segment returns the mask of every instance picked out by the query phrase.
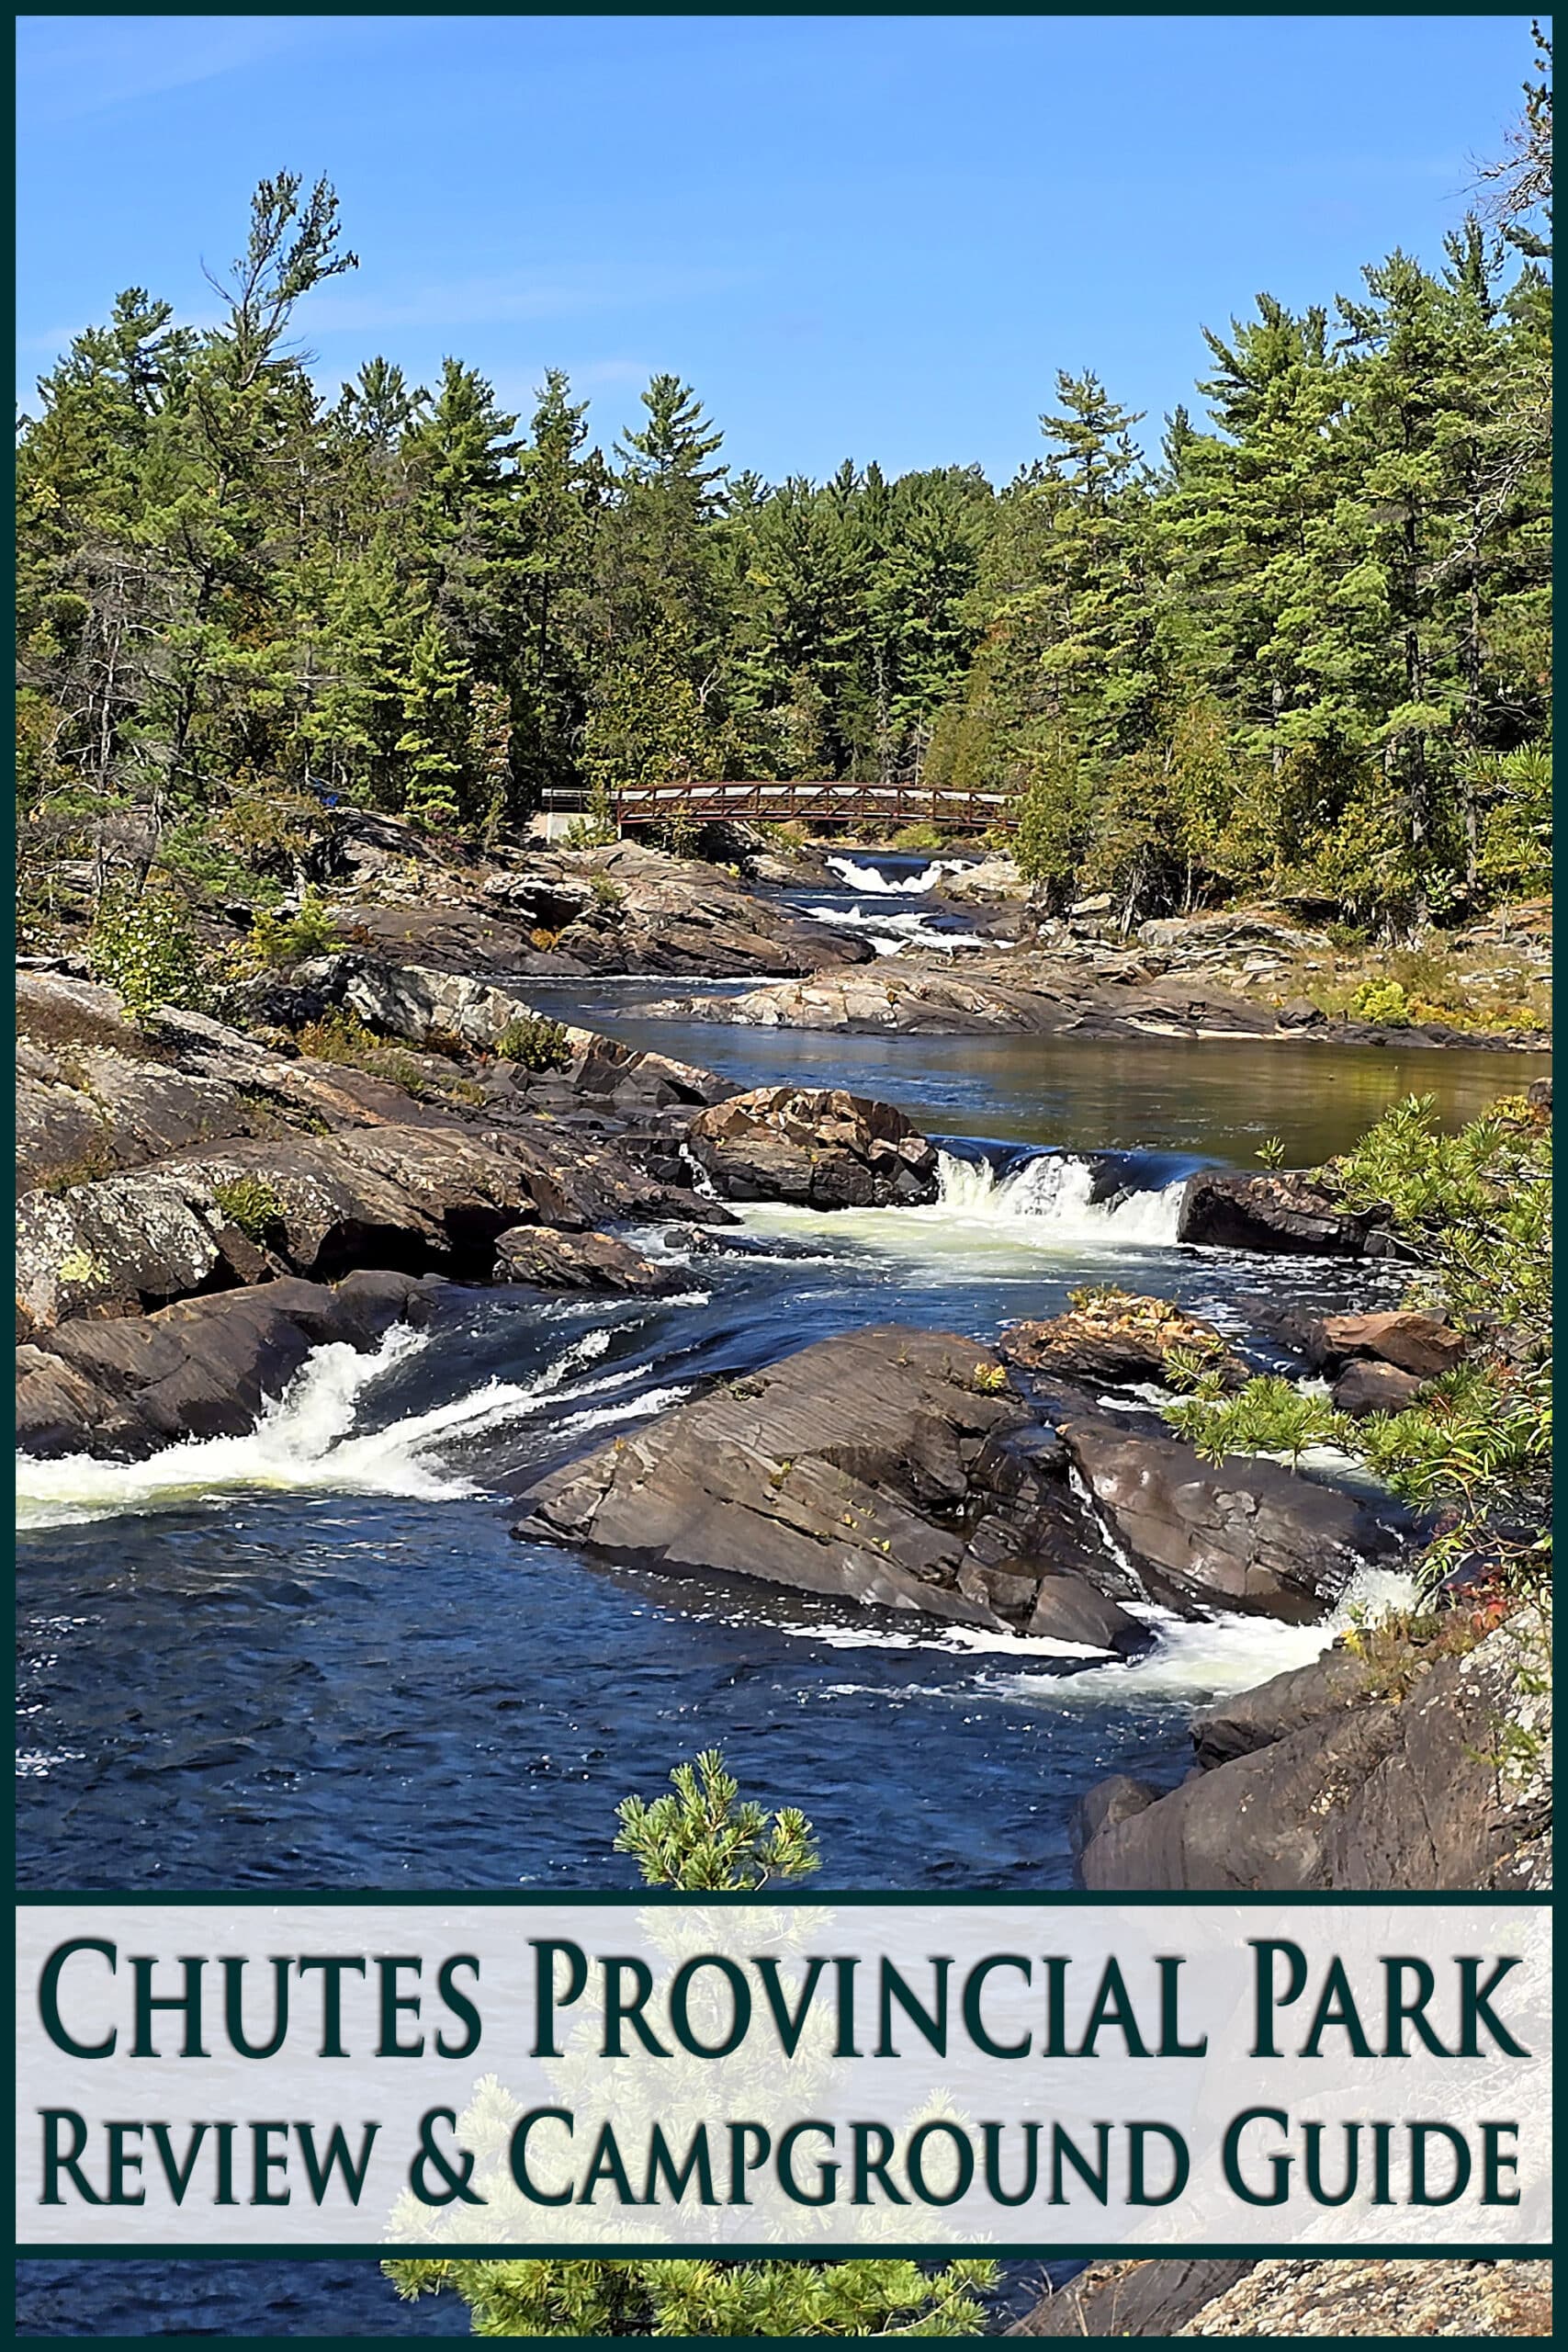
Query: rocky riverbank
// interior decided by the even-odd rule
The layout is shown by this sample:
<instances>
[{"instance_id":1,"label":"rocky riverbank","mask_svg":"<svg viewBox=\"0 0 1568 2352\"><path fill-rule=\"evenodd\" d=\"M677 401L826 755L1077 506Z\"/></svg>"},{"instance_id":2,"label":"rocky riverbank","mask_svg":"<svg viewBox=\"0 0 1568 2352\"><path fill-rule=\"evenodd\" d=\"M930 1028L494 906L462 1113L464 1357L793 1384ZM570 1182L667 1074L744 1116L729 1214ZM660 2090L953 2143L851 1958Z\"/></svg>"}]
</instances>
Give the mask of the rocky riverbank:
<instances>
[{"instance_id":1,"label":"rocky riverbank","mask_svg":"<svg viewBox=\"0 0 1568 2352\"><path fill-rule=\"evenodd\" d=\"M1517 1048L1543 1046L1545 1034L1533 1026L1483 1029L1404 1017L1397 1023L1325 1013L1307 998L1275 1002L1213 979L1204 965L1105 950L1070 958L1053 949L1021 945L1010 951L976 950L956 969L951 957L915 948L867 968L774 981L737 996L671 999L648 1008L657 1017L853 1035L911 1034L948 1036L1005 1033L1092 1039L1122 1037L1217 1041L1284 1039L1341 1045Z\"/></svg>"},{"instance_id":2,"label":"rocky riverbank","mask_svg":"<svg viewBox=\"0 0 1568 2352\"><path fill-rule=\"evenodd\" d=\"M740 1088L699 1067L539 1016L527 1002L530 971L705 968L716 958L851 960L840 936L706 869L629 848L459 870L359 818L339 838L331 943L227 986L220 1016L166 1006L140 1015L65 957L18 973L18 1435L28 1453L136 1458L183 1440L243 1434L321 1345L372 1350L396 1322L427 1318L445 1283L657 1295L671 1283L656 1236L734 1224L733 1201L841 1211L922 1207L939 1192L938 1150L898 1110L840 1089ZM1159 1618L1240 1612L1317 1623L1368 1566L1412 1557L1419 1531L1368 1490L1248 1454L1209 1464L1151 1408L1180 1355L1232 1388L1264 1364L1165 1302L1105 1294L987 1341L891 1322L795 1351L547 1469L521 1494L519 1530L610 1562L699 1577L739 1577L1031 1644L1063 1670L1146 1652ZM1544 1865L1540 1776L1485 1767L1506 1717L1537 1758L1540 1725L1518 1713L1539 1627L1521 1618L1464 1633L1460 1601L1389 1672L1346 1646L1198 1722L1193 1775L1171 1791L1123 1775L1090 1798L1078 1823L1082 1878L1094 1887L1535 1883ZM1184 1184L1174 1238L1196 1249L1376 1259L1400 1249L1382 1210L1352 1210L1304 1171L1200 1172ZM1327 1378L1345 1413L1399 1407L1452 1367L1464 1343L1430 1316L1294 1316L1277 1333L1300 1374ZM1085 1033L1156 1001L1185 1035L1261 1034L1259 1006L1179 977L1077 976ZM963 974L864 968L774 987L838 1005L971 988L980 950Z\"/></svg>"}]
</instances>

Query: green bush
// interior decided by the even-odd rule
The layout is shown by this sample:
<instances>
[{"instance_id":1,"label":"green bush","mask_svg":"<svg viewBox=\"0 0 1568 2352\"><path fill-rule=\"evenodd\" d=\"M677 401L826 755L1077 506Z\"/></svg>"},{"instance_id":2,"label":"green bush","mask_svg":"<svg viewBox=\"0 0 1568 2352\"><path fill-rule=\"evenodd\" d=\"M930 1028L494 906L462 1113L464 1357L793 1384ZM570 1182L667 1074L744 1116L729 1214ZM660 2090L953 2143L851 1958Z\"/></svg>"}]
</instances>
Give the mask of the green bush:
<instances>
[{"instance_id":1,"label":"green bush","mask_svg":"<svg viewBox=\"0 0 1568 2352\"><path fill-rule=\"evenodd\" d=\"M893 850L908 853L936 853L943 847L943 836L938 828L931 822L915 822L893 833L891 844Z\"/></svg>"},{"instance_id":2,"label":"green bush","mask_svg":"<svg viewBox=\"0 0 1568 2352\"><path fill-rule=\"evenodd\" d=\"M261 968L282 968L335 950L342 943L326 903L313 885L305 891L299 910L290 918L262 911L255 912L248 940L251 959Z\"/></svg>"},{"instance_id":3,"label":"green bush","mask_svg":"<svg viewBox=\"0 0 1568 2352\"><path fill-rule=\"evenodd\" d=\"M1350 1012L1357 1019L1385 1027L1399 1028L1411 1025L1412 1009L1404 986L1397 980L1380 981L1368 979L1357 989L1350 1001Z\"/></svg>"},{"instance_id":4,"label":"green bush","mask_svg":"<svg viewBox=\"0 0 1568 2352\"><path fill-rule=\"evenodd\" d=\"M1454 1135L1441 1131L1433 1097L1412 1097L1393 1106L1348 1153L1317 1171L1322 1183L1351 1210L1378 1209L1421 1274L1409 1304L1444 1314L1470 1338L1469 1353L1457 1369L1429 1383L1404 1410L1352 1419L1285 1377L1263 1375L1226 1397L1211 1377L1165 1414L1207 1459L1235 1453L1285 1453L1294 1462L1308 1444L1330 1442L1359 1456L1393 1492L1420 1508L1440 1512L1439 1532L1420 1564L1424 1581L1435 1581L1464 1557L1480 1551L1497 1559L1511 1577L1534 1586L1550 1557L1551 1406L1551 1135L1550 1119L1522 1100L1504 1099Z\"/></svg>"},{"instance_id":5,"label":"green bush","mask_svg":"<svg viewBox=\"0 0 1568 2352\"><path fill-rule=\"evenodd\" d=\"M259 1246L265 1245L271 1232L283 1223L286 1214L285 1204L274 1187L263 1178L243 1177L218 1182L213 1187L214 1200L226 1219Z\"/></svg>"},{"instance_id":6,"label":"green bush","mask_svg":"<svg viewBox=\"0 0 1568 2352\"><path fill-rule=\"evenodd\" d=\"M199 1010L207 996L199 943L179 906L170 898L149 889L138 896L126 888L105 893L96 910L86 946L91 975L117 989L131 1014L141 1015L164 1005Z\"/></svg>"},{"instance_id":7,"label":"green bush","mask_svg":"<svg viewBox=\"0 0 1568 2352\"><path fill-rule=\"evenodd\" d=\"M531 1012L510 1022L495 1039L492 1050L497 1057L539 1074L565 1067L570 1060L570 1048L564 1024Z\"/></svg>"}]
</instances>

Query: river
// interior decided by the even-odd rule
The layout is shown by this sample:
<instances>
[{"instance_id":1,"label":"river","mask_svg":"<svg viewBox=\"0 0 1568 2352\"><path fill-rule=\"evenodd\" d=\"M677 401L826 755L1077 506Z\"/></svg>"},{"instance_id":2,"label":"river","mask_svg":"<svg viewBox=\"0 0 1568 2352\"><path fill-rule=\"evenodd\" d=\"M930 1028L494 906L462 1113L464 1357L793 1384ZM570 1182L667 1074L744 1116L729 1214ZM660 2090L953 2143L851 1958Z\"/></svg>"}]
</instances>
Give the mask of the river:
<instances>
[{"instance_id":1,"label":"river","mask_svg":"<svg viewBox=\"0 0 1568 2352\"><path fill-rule=\"evenodd\" d=\"M942 1202L930 1209L823 1215L770 1207L748 1211L739 1252L675 1231L658 1243L681 1267L673 1295L634 1302L450 1289L428 1333L394 1333L374 1358L325 1349L252 1437L180 1447L144 1464L19 1464L18 1879L28 1887L580 1887L632 1883L610 1845L616 1802L704 1747L719 1746L748 1792L801 1805L817 1826L829 1886L1040 1888L1068 1883L1067 1818L1083 1791L1116 1769L1177 1776L1194 1706L1314 1654L1326 1634L1245 1619L1176 1626L1146 1661L1068 1674L1046 1646L940 1632L739 1583L685 1583L599 1566L509 1535L509 1498L553 1456L790 1349L863 1322L899 1319L989 1337L1009 1316L1051 1314L1088 1279L1169 1295L1257 1346L1262 1313L1287 1294L1351 1302L1383 1294L1371 1269L1179 1249L1172 1189L1198 1164L1245 1161L1270 1133L1297 1163L1341 1148L1401 1092L1433 1091L1452 1121L1543 1070L1541 1057L1254 1045L843 1037L650 1019L643 1008L672 984L615 981L528 990L540 1005L757 1084L789 1079L887 1096L949 1145ZM462 2332L461 2306L398 2306L368 2265L23 2265L21 2324L27 2334ZM887 864L875 887L803 898L873 921L913 865ZM1093 1204L1085 1153L1121 1153L1122 1199Z\"/></svg>"}]
</instances>

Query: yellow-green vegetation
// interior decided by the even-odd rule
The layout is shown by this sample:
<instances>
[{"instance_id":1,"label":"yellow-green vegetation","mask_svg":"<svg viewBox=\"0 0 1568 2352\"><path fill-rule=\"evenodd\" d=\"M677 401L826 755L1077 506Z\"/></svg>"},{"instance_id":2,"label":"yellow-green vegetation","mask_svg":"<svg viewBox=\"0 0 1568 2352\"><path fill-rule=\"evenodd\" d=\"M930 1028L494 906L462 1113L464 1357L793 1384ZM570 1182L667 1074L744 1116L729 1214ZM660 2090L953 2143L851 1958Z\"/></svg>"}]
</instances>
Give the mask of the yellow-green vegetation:
<instances>
[{"instance_id":1,"label":"yellow-green vegetation","mask_svg":"<svg viewBox=\"0 0 1568 2352\"><path fill-rule=\"evenodd\" d=\"M1330 1442L1356 1454L1397 1494L1439 1514L1438 1532L1423 1563L1428 1581L1478 1551L1515 1587L1537 1585L1549 1574L1551 1418L1551 1132L1550 1115L1522 1098L1506 1098L1453 1135L1442 1131L1433 1097L1411 1097L1396 1105L1346 1155L1318 1170L1320 1181L1351 1210L1383 1209L1391 1229L1420 1270L1409 1303L1444 1315L1472 1338L1467 1361L1429 1384L1405 1409L1351 1420L1324 1397L1276 1374L1252 1380L1229 1397L1209 1374L1167 1417L1212 1461L1236 1453L1285 1453L1294 1461L1312 1443Z\"/></svg>"},{"instance_id":2,"label":"yellow-green vegetation","mask_svg":"<svg viewBox=\"0 0 1568 2352\"><path fill-rule=\"evenodd\" d=\"M214 1200L224 1217L257 1245L264 1245L283 1224L287 1206L274 1186L265 1179L250 1176L218 1182L213 1188Z\"/></svg>"},{"instance_id":3,"label":"yellow-green vegetation","mask_svg":"<svg viewBox=\"0 0 1568 2352\"><path fill-rule=\"evenodd\" d=\"M491 1048L497 1058L515 1064L537 1074L566 1067L570 1059L570 1048L565 1025L541 1015L528 1012L509 1023L497 1036Z\"/></svg>"},{"instance_id":4,"label":"yellow-green vegetation","mask_svg":"<svg viewBox=\"0 0 1568 2352\"><path fill-rule=\"evenodd\" d=\"M469 2304L474 2333L493 2335L839 2336L847 2335L976 2335L985 2329L984 2296L996 2281L996 2265L972 2258L929 2268L902 2259L744 2262L684 2256L653 2260L556 2259L483 2261L418 2257L387 2262L383 2267L404 2299L449 2290ZM646 1884L699 1891L753 1890L799 1881L819 1867L812 1826L798 1810L743 1801L718 1752L710 1750L671 1772L671 1790L649 1801L632 1796L621 1804L615 1849L634 1856Z\"/></svg>"},{"instance_id":5,"label":"yellow-green vegetation","mask_svg":"<svg viewBox=\"0 0 1568 2352\"><path fill-rule=\"evenodd\" d=\"M299 1050L307 1057L364 1071L423 1101L450 1100L479 1106L484 1100L483 1090L469 1079L446 1068L439 1055L422 1062L409 1048L386 1042L351 1011L336 1008L318 1021L304 1024L298 1033Z\"/></svg>"},{"instance_id":6,"label":"yellow-green vegetation","mask_svg":"<svg viewBox=\"0 0 1568 2352\"><path fill-rule=\"evenodd\" d=\"M1381 943L1332 927L1333 957L1298 958L1285 973L1271 974L1266 986L1277 1003L1304 997L1330 1018L1348 1017L1390 1028L1438 1024L1483 1035L1551 1030L1551 984L1543 950L1526 933L1534 954L1504 939L1430 934L1417 946Z\"/></svg>"},{"instance_id":7,"label":"yellow-green vegetation","mask_svg":"<svg viewBox=\"0 0 1568 2352\"><path fill-rule=\"evenodd\" d=\"M142 1015L164 1005L199 1010L209 994L200 945L182 907L165 891L151 885L139 894L123 886L104 893L96 908L86 944L91 976L115 988L132 1014Z\"/></svg>"},{"instance_id":8,"label":"yellow-green vegetation","mask_svg":"<svg viewBox=\"0 0 1568 2352\"><path fill-rule=\"evenodd\" d=\"M941 851L944 845L944 836L935 824L928 822L916 822L902 828L893 834L891 845L897 852L931 854Z\"/></svg>"},{"instance_id":9,"label":"yellow-green vegetation","mask_svg":"<svg viewBox=\"0 0 1568 2352\"><path fill-rule=\"evenodd\" d=\"M305 890L297 912L288 918L264 910L256 911L245 944L249 962L257 969L283 968L332 952L343 944L322 893L312 885Z\"/></svg>"},{"instance_id":10,"label":"yellow-green vegetation","mask_svg":"<svg viewBox=\"0 0 1568 2352\"><path fill-rule=\"evenodd\" d=\"M1067 1304L1071 1318L1089 1336L1134 1338L1149 1343L1160 1355L1173 1385L1194 1385L1207 1375L1223 1380L1231 1355L1221 1337L1168 1299L1129 1293L1115 1284L1088 1284L1069 1292Z\"/></svg>"}]
</instances>

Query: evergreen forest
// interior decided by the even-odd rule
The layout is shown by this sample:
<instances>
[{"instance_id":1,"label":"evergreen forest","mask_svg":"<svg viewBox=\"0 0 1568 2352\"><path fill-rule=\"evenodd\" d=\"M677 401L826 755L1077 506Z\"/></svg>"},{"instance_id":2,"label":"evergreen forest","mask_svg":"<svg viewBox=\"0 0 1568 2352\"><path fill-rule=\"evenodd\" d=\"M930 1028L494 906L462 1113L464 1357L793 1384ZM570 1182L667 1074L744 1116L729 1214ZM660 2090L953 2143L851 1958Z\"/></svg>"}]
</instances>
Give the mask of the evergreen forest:
<instances>
[{"instance_id":1,"label":"evergreen forest","mask_svg":"<svg viewBox=\"0 0 1568 2352\"><path fill-rule=\"evenodd\" d=\"M1125 921L1259 895L1397 934L1547 888L1550 737L1550 54L1544 43L1505 156L1479 175L1475 208L1429 266L1396 250L1299 313L1266 293L1204 335L1210 359L1192 398L1147 439L1087 356L1044 388L1038 452L1002 486L963 462L898 476L849 459L825 482L733 470L697 390L669 372L647 385L640 426L601 448L564 374L547 372L530 416L507 414L479 368L451 356L429 386L376 355L334 395L312 379L306 348L312 289L355 266L332 186L284 174L261 184L213 325L193 329L152 291L130 288L39 382L18 441L19 778L24 918L30 874L111 838L139 878L249 854L298 808L335 797L471 837L523 821L547 790L578 789L604 811L617 785L679 778L853 778L999 791L1021 798L1020 860L1047 904L1109 891Z\"/></svg>"}]
</instances>

